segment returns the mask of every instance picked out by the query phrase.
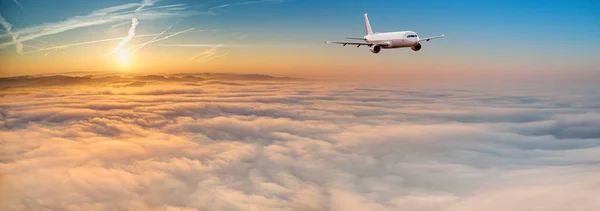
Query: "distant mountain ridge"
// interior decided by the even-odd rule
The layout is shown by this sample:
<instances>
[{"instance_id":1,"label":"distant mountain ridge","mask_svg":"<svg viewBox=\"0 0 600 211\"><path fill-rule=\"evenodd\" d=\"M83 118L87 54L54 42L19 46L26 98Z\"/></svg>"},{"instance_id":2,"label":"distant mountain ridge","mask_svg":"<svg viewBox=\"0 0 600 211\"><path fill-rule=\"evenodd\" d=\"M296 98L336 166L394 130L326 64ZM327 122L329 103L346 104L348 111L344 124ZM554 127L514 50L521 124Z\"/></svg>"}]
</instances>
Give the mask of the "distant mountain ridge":
<instances>
[{"instance_id":1,"label":"distant mountain ridge","mask_svg":"<svg viewBox=\"0 0 600 211\"><path fill-rule=\"evenodd\" d=\"M192 74L181 74L159 75L120 76L96 76L92 75L78 76L59 75L39 76L0 77L0 89L5 89L13 87L33 87L56 86L83 85L97 85L101 86L108 85L113 85L119 87L143 86L149 83L188 83L209 81L283 81L302 80L298 78L282 77L258 74L238 74L216 73L196 73Z\"/></svg>"}]
</instances>

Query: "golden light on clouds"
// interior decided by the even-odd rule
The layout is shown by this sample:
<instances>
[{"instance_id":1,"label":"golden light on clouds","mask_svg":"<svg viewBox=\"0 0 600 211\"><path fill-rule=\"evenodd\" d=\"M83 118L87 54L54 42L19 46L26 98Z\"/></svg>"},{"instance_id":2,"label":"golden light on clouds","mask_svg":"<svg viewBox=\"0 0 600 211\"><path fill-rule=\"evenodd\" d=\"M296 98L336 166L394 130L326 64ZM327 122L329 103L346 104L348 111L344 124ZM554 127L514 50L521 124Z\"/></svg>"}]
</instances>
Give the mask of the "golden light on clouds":
<instances>
[{"instance_id":1,"label":"golden light on clouds","mask_svg":"<svg viewBox=\"0 0 600 211\"><path fill-rule=\"evenodd\" d=\"M403 83L347 83L323 82L253 74L194 73L154 75L41 76L2 78L2 85L11 88L0 89L0 153L0 210L244 210L248 207L264 210L489 210L509 204L513 210L593 210L598 206L598 166L600 114L596 109L600 95L592 89L583 92L550 84L544 91L507 84L508 89L432 84L410 86ZM134 65L143 65L147 56L136 53ZM118 54L104 58L117 62Z\"/></svg>"}]
</instances>

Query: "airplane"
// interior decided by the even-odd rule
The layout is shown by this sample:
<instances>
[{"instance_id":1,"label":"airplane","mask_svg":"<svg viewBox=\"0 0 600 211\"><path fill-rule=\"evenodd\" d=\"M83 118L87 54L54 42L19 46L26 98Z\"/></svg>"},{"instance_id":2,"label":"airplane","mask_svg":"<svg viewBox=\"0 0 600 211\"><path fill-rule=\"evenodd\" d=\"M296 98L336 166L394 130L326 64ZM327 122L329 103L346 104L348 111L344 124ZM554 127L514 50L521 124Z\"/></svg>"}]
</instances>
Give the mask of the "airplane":
<instances>
[{"instance_id":1,"label":"airplane","mask_svg":"<svg viewBox=\"0 0 600 211\"><path fill-rule=\"evenodd\" d=\"M369 46L372 53L377 54L383 49L387 49L400 48L410 47L414 51L418 51L422 48L421 41L429 41L433 39L442 38L445 36L443 35L423 38L419 38L419 37L415 32L411 31L390 32L382 33L373 33L367 14L366 12L364 15L364 20L367 34L363 38L357 37L346 37L346 39L362 40L365 42L334 42L328 41L325 43L329 43L342 44L343 46L350 45L355 45L358 47L363 46Z\"/></svg>"}]
</instances>

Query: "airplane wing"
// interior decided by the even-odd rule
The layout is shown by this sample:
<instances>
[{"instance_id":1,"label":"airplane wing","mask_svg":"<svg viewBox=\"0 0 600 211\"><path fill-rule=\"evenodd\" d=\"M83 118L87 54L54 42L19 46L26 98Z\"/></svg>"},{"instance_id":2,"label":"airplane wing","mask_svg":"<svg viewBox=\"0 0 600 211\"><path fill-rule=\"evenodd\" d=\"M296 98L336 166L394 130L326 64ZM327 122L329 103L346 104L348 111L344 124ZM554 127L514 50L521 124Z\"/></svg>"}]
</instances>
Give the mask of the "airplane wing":
<instances>
[{"instance_id":1,"label":"airplane wing","mask_svg":"<svg viewBox=\"0 0 600 211\"><path fill-rule=\"evenodd\" d=\"M373 45L385 46L389 45L384 43L380 44L374 43L356 42L335 42L327 41L326 43L342 44L343 46L350 45L356 45L358 47L363 46L361 45L369 46L369 47Z\"/></svg>"},{"instance_id":2,"label":"airplane wing","mask_svg":"<svg viewBox=\"0 0 600 211\"><path fill-rule=\"evenodd\" d=\"M431 39L444 38L444 35L439 35L441 36L437 36L422 38L418 40L420 41L430 41Z\"/></svg>"},{"instance_id":3,"label":"airplane wing","mask_svg":"<svg viewBox=\"0 0 600 211\"><path fill-rule=\"evenodd\" d=\"M363 37L345 37L345 39L361 40L365 40L364 39Z\"/></svg>"}]
</instances>

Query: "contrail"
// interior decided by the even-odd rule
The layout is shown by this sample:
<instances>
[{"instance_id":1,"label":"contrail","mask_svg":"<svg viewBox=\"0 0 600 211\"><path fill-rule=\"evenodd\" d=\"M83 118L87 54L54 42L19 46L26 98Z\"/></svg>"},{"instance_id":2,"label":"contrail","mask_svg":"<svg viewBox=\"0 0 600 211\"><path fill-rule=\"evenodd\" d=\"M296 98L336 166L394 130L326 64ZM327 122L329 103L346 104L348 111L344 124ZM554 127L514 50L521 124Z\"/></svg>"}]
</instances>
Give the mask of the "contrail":
<instances>
[{"instance_id":1,"label":"contrail","mask_svg":"<svg viewBox=\"0 0 600 211\"><path fill-rule=\"evenodd\" d=\"M207 58L216 54L218 49L221 46L214 46L196 55L192 56L189 60L203 60Z\"/></svg>"},{"instance_id":2,"label":"contrail","mask_svg":"<svg viewBox=\"0 0 600 211\"><path fill-rule=\"evenodd\" d=\"M34 41L44 44L53 46L57 46L53 44L42 40L33 39L33 41ZM34 48L36 50L40 50L44 48L42 47L38 47L31 45L23 44L24 47Z\"/></svg>"},{"instance_id":3,"label":"contrail","mask_svg":"<svg viewBox=\"0 0 600 211\"><path fill-rule=\"evenodd\" d=\"M178 24L179 22L176 23L170 26L166 29L161 32L160 34L156 36L148 42L138 45L137 46L140 46L136 48L134 47L137 47L135 46L131 48L135 48L135 49L131 52L135 52L146 46L147 44L151 43L157 39L169 30L174 26Z\"/></svg>"},{"instance_id":4,"label":"contrail","mask_svg":"<svg viewBox=\"0 0 600 211\"><path fill-rule=\"evenodd\" d=\"M215 54L207 56L205 56L194 60L203 61L201 62L206 62L219 58L223 57L228 55L228 53L224 53L219 55L213 55Z\"/></svg>"},{"instance_id":5,"label":"contrail","mask_svg":"<svg viewBox=\"0 0 600 211\"><path fill-rule=\"evenodd\" d=\"M186 7L178 7L176 8L168 8L165 10L172 11L179 11L187 9Z\"/></svg>"},{"instance_id":6,"label":"contrail","mask_svg":"<svg viewBox=\"0 0 600 211\"><path fill-rule=\"evenodd\" d=\"M139 23L138 19L135 17L133 18L132 19L132 23L130 28L128 32L128 36L122 39L122 40L116 48L115 48L110 52L105 55L110 55L115 53L118 51L126 44L135 36L135 29L136 27Z\"/></svg>"},{"instance_id":7,"label":"contrail","mask_svg":"<svg viewBox=\"0 0 600 211\"><path fill-rule=\"evenodd\" d=\"M214 56L205 60L205 61L212 60L223 57L228 55L228 53L224 53L224 54Z\"/></svg>"},{"instance_id":8,"label":"contrail","mask_svg":"<svg viewBox=\"0 0 600 211\"><path fill-rule=\"evenodd\" d=\"M28 47L33 48L37 50L38 50L42 49L35 46L29 45L24 44L24 47Z\"/></svg>"},{"instance_id":9,"label":"contrail","mask_svg":"<svg viewBox=\"0 0 600 211\"><path fill-rule=\"evenodd\" d=\"M154 7L154 9L169 8L178 7L185 6L188 4L182 3L180 4L173 4L169 5L161 6Z\"/></svg>"},{"instance_id":10,"label":"contrail","mask_svg":"<svg viewBox=\"0 0 600 211\"><path fill-rule=\"evenodd\" d=\"M111 26L111 28L115 28L123 25L126 25L130 22L121 22L123 23L118 23Z\"/></svg>"},{"instance_id":11,"label":"contrail","mask_svg":"<svg viewBox=\"0 0 600 211\"><path fill-rule=\"evenodd\" d=\"M139 50L143 47L149 44L160 41L168 39L171 37L176 36L180 34L188 32L197 29L195 28L191 28L189 29L173 33L172 34L159 39L154 39L148 42L138 45L131 47L132 48L136 48L131 52L135 52Z\"/></svg>"},{"instance_id":12,"label":"contrail","mask_svg":"<svg viewBox=\"0 0 600 211\"><path fill-rule=\"evenodd\" d=\"M53 46L51 47L55 47L57 46L53 44L42 40L34 39L33 40L35 41L46 44ZM56 49L49 51L44 54L44 56L46 56L55 51L59 50L60 49ZM42 50L42 48L38 48L40 49L36 49L38 50Z\"/></svg>"},{"instance_id":13,"label":"contrail","mask_svg":"<svg viewBox=\"0 0 600 211\"><path fill-rule=\"evenodd\" d=\"M47 56L51 53L55 51L58 51L60 49L55 49L50 51L49 51L44 54L44 56Z\"/></svg>"},{"instance_id":14,"label":"contrail","mask_svg":"<svg viewBox=\"0 0 600 211\"><path fill-rule=\"evenodd\" d=\"M254 1L250 1L235 3L226 4L220 5L210 8L209 9L209 10L223 8L227 7L240 5L255 4L259 3L276 2L283 2L286 0L258 0Z\"/></svg>"},{"instance_id":15,"label":"contrail","mask_svg":"<svg viewBox=\"0 0 600 211\"><path fill-rule=\"evenodd\" d=\"M221 47L252 47L252 45L241 45L223 44L159 44L155 46L170 47L182 47L197 48L216 47L216 46Z\"/></svg>"},{"instance_id":16,"label":"contrail","mask_svg":"<svg viewBox=\"0 0 600 211\"><path fill-rule=\"evenodd\" d=\"M13 2L19 6L22 11L24 11L24 9L22 5L16 0L13 0Z\"/></svg>"},{"instance_id":17,"label":"contrail","mask_svg":"<svg viewBox=\"0 0 600 211\"><path fill-rule=\"evenodd\" d=\"M11 36L12 40L16 47L16 52L19 54L23 54L23 45L18 39L19 34L15 33L12 32L12 25L3 18L1 14L0 15L0 24L3 26L7 33L8 34Z\"/></svg>"},{"instance_id":18,"label":"contrail","mask_svg":"<svg viewBox=\"0 0 600 211\"><path fill-rule=\"evenodd\" d=\"M161 10L168 11L171 9L179 9L183 10L187 8L185 7L181 7L186 5L187 4L171 4L173 5L155 6L157 7L145 8L133 11L133 13L137 13L146 11ZM214 13L208 12L204 12L207 14L212 14ZM119 12L121 13L113 13L116 14L121 14L124 12ZM157 1L153 2L156 3ZM142 4L137 4L140 5Z\"/></svg>"},{"instance_id":19,"label":"contrail","mask_svg":"<svg viewBox=\"0 0 600 211\"><path fill-rule=\"evenodd\" d=\"M28 54L38 52L52 50L56 50L65 49L71 47L82 45L92 44L97 43L113 41L120 40L124 39L126 37L119 37L117 38L113 38L98 40L89 41L77 43L63 45L50 47L32 51L25 52L24 54ZM159 34L147 34L145 35L137 35L134 37L146 37L155 36ZM176 33L165 33L170 35Z\"/></svg>"},{"instance_id":20,"label":"contrail","mask_svg":"<svg viewBox=\"0 0 600 211\"><path fill-rule=\"evenodd\" d=\"M132 19L133 11L121 12L120 11L141 6L140 2L132 4L127 4L96 10L87 15L71 17L63 21L52 23L47 23L19 29L14 31L14 34L19 34L19 42L23 42L49 35L56 34L75 29L92 26L125 21ZM154 12L138 16L138 20L148 20L166 18L181 17L198 14L204 14L199 12L188 12L186 11L174 13L165 11L165 9L159 9L155 12ZM0 48L12 45L17 43L11 41L0 42ZM9 34L0 34L0 39L11 37Z\"/></svg>"},{"instance_id":21,"label":"contrail","mask_svg":"<svg viewBox=\"0 0 600 211\"><path fill-rule=\"evenodd\" d=\"M135 11L135 12L139 12L141 10L145 7L147 6L151 6L155 3L161 0L143 0L140 7L138 7Z\"/></svg>"},{"instance_id":22,"label":"contrail","mask_svg":"<svg viewBox=\"0 0 600 211\"><path fill-rule=\"evenodd\" d=\"M32 39L32 40L42 43L47 44L53 46L57 46L53 44L42 40L36 39Z\"/></svg>"},{"instance_id":23,"label":"contrail","mask_svg":"<svg viewBox=\"0 0 600 211\"><path fill-rule=\"evenodd\" d=\"M156 2L160 0L153 1L155 0L143 0L141 4L134 12L134 16L131 20L132 23L130 28L128 32L128 36L121 41L118 46L111 51L104 55L110 55L115 53L118 51L125 45L135 36L135 32L136 28L139 23L138 19L137 18L137 13L147 6L151 6Z\"/></svg>"},{"instance_id":24,"label":"contrail","mask_svg":"<svg viewBox=\"0 0 600 211\"><path fill-rule=\"evenodd\" d=\"M96 10L91 13L91 15L98 16L107 15L113 13L114 13L128 9L140 7L139 6L142 4L138 3L130 3L128 4L120 5Z\"/></svg>"}]
</instances>

